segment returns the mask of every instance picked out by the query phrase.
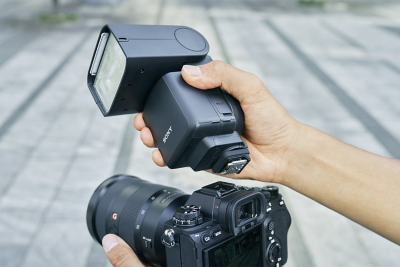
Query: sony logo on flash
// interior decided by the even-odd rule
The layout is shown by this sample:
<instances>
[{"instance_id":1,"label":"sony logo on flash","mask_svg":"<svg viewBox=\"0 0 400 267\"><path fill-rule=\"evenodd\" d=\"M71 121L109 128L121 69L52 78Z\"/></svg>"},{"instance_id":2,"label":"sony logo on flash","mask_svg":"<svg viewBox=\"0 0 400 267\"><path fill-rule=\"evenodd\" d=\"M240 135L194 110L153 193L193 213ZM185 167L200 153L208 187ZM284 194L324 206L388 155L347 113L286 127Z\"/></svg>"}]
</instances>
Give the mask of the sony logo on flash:
<instances>
[{"instance_id":1,"label":"sony logo on flash","mask_svg":"<svg viewBox=\"0 0 400 267\"><path fill-rule=\"evenodd\" d=\"M172 131L172 126L170 126L168 130L163 139L163 141L165 144L169 136Z\"/></svg>"}]
</instances>

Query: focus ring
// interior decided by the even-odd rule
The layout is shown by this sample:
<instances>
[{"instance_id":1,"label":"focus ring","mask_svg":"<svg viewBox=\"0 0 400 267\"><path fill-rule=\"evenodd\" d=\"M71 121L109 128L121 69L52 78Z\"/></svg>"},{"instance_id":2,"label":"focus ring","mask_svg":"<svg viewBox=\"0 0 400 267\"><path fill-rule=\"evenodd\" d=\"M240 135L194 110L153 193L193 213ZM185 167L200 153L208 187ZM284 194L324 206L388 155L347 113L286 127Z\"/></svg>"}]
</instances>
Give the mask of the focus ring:
<instances>
[{"instance_id":1,"label":"focus ring","mask_svg":"<svg viewBox=\"0 0 400 267\"><path fill-rule=\"evenodd\" d=\"M140 179L136 178L135 180L131 178L132 177L128 177L124 179L117 182L117 186L114 184L109 188L101 198L100 202L96 208L98 210L96 214L95 221L96 228L97 230L98 240L100 244L102 239L108 232L106 228L106 224L105 223L110 215L106 212L112 203L112 199L117 195L118 195L121 190L126 187L132 185L133 180L141 181Z\"/></svg>"},{"instance_id":2,"label":"focus ring","mask_svg":"<svg viewBox=\"0 0 400 267\"><path fill-rule=\"evenodd\" d=\"M136 254L136 248L134 242L134 231L136 228L136 220L138 216L140 210L143 205L148 199L151 193L145 189L153 188L155 189L161 186L154 184L147 184L141 188L134 193L127 201L125 205L121 214L119 226L119 236L130 245Z\"/></svg>"}]
</instances>

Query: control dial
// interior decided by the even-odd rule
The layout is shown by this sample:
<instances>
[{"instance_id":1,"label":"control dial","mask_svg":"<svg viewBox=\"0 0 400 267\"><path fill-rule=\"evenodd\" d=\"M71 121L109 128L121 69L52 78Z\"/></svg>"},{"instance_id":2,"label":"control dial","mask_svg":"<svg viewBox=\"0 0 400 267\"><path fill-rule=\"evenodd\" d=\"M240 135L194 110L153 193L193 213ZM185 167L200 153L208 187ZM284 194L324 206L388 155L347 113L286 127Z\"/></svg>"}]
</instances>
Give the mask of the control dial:
<instances>
[{"instance_id":1,"label":"control dial","mask_svg":"<svg viewBox=\"0 0 400 267\"><path fill-rule=\"evenodd\" d=\"M187 205L186 206L182 206L176 209L175 214L172 219L174 224L179 226L191 226L198 225L202 223L203 223L203 217L200 211L200 208L196 206L192 205L191 206Z\"/></svg>"},{"instance_id":2,"label":"control dial","mask_svg":"<svg viewBox=\"0 0 400 267\"><path fill-rule=\"evenodd\" d=\"M279 262L281 259L281 245L277 242L273 242L275 243L271 243L268 248L266 254L268 255L266 255L270 262L274 263L275 262Z\"/></svg>"}]
</instances>

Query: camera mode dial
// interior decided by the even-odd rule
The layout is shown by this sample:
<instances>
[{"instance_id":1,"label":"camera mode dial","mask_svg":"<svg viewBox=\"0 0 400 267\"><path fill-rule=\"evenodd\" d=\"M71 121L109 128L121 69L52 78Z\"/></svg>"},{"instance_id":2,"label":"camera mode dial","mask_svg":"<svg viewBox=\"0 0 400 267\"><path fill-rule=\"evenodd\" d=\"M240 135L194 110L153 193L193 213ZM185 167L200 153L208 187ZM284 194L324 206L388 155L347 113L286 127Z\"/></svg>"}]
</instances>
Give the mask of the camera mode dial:
<instances>
[{"instance_id":1,"label":"camera mode dial","mask_svg":"<svg viewBox=\"0 0 400 267\"><path fill-rule=\"evenodd\" d=\"M203 217L200 211L200 208L194 205L188 206L190 205L185 205L187 206L182 206L176 209L175 214L172 219L173 223L176 225L187 226L191 226L198 225L202 223L203 223Z\"/></svg>"}]
</instances>

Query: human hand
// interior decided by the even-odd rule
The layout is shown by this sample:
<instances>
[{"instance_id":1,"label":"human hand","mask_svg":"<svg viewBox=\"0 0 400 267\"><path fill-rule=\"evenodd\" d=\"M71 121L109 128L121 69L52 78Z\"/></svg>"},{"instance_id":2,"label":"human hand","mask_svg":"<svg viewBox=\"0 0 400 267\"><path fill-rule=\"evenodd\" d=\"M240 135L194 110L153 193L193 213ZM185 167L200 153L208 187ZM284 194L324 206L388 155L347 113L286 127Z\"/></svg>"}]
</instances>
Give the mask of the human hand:
<instances>
[{"instance_id":1,"label":"human hand","mask_svg":"<svg viewBox=\"0 0 400 267\"><path fill-rule=\"evenodd\" d=\"M142 263L138 258L130 246L118 236L111 234L109 234L103 237L102 243L103 247L110 262L114 267L146 267Z\"/></svg>"},{"instance_id":2,"label":"human hand","mask_svg":"<svg viewBox=\"0 0 400 267\"><path fill-rule=\"evenodd\" d=\"M272 95L257 76L240 70L220 61L213 61L207 64L197 67L193 66L184 66L181 72L184 80L192 86L204 90L219 87L234 97L239 101L245 116L245 123L242 139L248 144L251 160L240 174L225 175L231 178L245 178L268 182L280 183L326 206L400 245L400 213L393 213L395 206L400 200L398 192L400 187L400 160L388 158L373 154L342 142L313 128L300 123L290 116L287 112ZM140 135L144 144L149 147L155 146L152 134L145 124L142 113L134 118L134 125L137 130L141 131ZM159 150L154 150L152 156L155 163L160 166L165 166L164 161Z\"/></svg>"},{"instance_id":3,"label":"human hand","mask_svg":"<svg viewBox=\"0 0 400 267\"><path fill-rule=\"evenodd\" d=\"M239 174L226 175L226 177L235 178L245 178L268 182L275 182L279 183L283 178L288 164L285 156L291 144L291 142L301 124L292 117L289 114L271 94L263 83L256 75L240 70L221 61L213 61L209 63L201 66L191 66L185 65L182 69L181 73L184 80L193 87L205 90L219 87L234 97L239 101L245 116L245 125L242 138L247 144L249 148L251 160L244 170ZM134 120L134 126L140 133L141 139L146 146L151 147L155 147L155 143L150 130L146 125L143 119L143 114L139 113ZM157 148L152 155L153 161L159 166L165 166L165 163L159 150Z\"/></svg>"}]
</instances>

